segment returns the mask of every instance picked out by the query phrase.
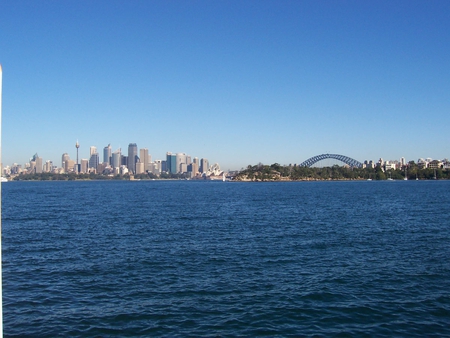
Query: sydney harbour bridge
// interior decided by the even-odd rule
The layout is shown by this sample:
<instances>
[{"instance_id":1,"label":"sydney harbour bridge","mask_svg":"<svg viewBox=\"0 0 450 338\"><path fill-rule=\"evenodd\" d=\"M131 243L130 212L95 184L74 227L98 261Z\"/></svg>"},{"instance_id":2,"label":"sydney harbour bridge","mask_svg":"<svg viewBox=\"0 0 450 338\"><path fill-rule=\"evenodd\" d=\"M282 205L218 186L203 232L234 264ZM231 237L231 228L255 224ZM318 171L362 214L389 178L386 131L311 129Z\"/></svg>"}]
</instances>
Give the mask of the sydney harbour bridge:
<instances>
[{"instance_id":1,"label":"sydney harbour bridge","mask_svg":"<svg viewBox=\"0 0 450 338\"><path fill-rule=\"evenodd\" d=\"M306 160L300 164L299 165L299 166L310 167L316 163L323 160L328 159L334 159L342 162L350 166L351 167L355 167L362 168L363 164L360 162L352 158L343 155L335 154L322 154L320 155L314 156Z\"/></svg>"}]
</instances>

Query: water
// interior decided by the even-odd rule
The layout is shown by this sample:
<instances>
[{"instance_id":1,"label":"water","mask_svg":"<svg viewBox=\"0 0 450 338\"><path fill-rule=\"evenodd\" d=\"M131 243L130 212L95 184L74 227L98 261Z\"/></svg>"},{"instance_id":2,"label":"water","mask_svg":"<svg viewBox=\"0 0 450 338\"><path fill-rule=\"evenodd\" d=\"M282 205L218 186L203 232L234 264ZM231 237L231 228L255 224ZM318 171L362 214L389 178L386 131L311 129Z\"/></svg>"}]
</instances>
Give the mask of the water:
<instances>
[{"instance_id":1,"label":"water","mask_svg":"<svg viewBox=\"0 0 450 338\"><path fill-rule=\"evenodd\" d=\"M141 181L137 182L11 182L2 184L3 307L5 337L104 337L163 336L167 337L304 336L403 336L450 336L450 181L237 183L180 181Z\"/></svg>"}]
</instances>

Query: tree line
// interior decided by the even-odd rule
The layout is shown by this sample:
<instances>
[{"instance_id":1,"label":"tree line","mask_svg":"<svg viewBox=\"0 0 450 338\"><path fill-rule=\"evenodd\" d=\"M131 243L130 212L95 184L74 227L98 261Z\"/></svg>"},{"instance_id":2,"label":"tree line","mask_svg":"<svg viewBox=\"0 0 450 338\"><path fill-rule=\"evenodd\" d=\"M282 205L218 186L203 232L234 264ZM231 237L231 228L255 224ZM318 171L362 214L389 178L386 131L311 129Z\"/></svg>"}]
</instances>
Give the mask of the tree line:
<instances>
[{"instance_id":1,"label":"tree line","mask_svg":"<svg viewBox=\"0 0 450 338\"><path fill-rule=\"evenodd\" d=\"M304 180L365 180L369 179L376 180L386 180L389 178L396 180L402 180L406 177L409 181L417 179L421 180L440 179L450 179L450 171L442 169L420 169L415 165L410 164L406 169L400 169L383 171L381 167L369 168L354 168L335 165L330 167L302 167L294 165L284 166L277 163L270 165L265 165L260 163L256 165L250 165L245 169L242 170L233 178L238 181L248 180L253 181L276 181L289 180L293 181Z\"/></svg>"}]
</instances>

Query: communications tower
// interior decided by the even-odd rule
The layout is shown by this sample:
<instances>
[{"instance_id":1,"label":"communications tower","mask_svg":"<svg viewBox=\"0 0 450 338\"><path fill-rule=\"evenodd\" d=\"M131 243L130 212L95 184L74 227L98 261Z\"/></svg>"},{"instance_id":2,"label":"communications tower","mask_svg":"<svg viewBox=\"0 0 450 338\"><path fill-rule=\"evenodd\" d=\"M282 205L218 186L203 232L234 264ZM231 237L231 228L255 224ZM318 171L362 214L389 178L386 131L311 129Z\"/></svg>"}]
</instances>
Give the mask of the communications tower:
<instances>
[{"instance_id":1,"label":"communications tower","mask_svg":"<svg viewBox=\"0 0 450 338\"><path fill-rule=\"evenodd\" d=\"M80 172L79 167L79 163L78 150L80 146L78 142L78 139L76 142L75 148L76 146L77 152L76 168L76 174L78 174Z\"/></svg>"}]
</instances>

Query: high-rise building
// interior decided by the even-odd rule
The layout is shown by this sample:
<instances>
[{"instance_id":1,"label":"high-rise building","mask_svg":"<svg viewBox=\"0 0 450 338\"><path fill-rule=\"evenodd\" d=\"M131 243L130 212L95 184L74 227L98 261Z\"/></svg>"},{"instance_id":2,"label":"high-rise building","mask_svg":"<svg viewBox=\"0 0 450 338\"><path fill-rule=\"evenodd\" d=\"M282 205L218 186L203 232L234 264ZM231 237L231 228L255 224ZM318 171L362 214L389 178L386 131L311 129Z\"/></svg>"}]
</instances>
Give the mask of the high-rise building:
<instances>
[{"instance_id":1,"label":"high-rise building","mask_svg":"<svg viewBox=\"0 0 450 338\"><path fill-rule=\"evenodd\" d=\"M114 169L116 168L120 168L121 164L121 149L119 149L113 153L112 156L112 163L111 163Z\"/></svg>"},{"instance_id":2,"label":"high-rise building","mask_svg":"<svg viewBox=\"0 0 450 338\"><path fill-rule=\"evenodd\" d=\"M103 162L108 164L112 164L111 162L112 150L110 144L107 145L109 146L104 147L103 154Z\"/></svg>"},{"instance_id":3,"label":"high-rise building","mask_svg":"<svg viewBox=\"0 0 450 338\"><path fill-rule=\"evenodd\" d=\"M94 152L96 153L92 153L89 160L89 168L94 168L96 170L99 163L99 157L98 153Z\"/></svg>"},{"instance_id":4,"label":"high-rise building","mask_svg":"<svg viewBox=\"0 0 450 338\"><path fill-rule=\"evenodd\" d=\"M143 171L144 173L148 171L149 169L149 162L150 162L149 158L148 149L147 148L144 148L140 149L140 162L143 163L144 167Z\"/></svg>"},{"instance_id":5,"label":"high-rise building","mask_svg":"<svg viewBox=\"0 0 450 338\"><path fill-rule=\"evenodd\" d=\"M136 143L130 143L128 147L128 154L127 167L131 173L136 173L136 162L138 157L137 154L137 147Z\"/></svg>"},{"instance_id":6,"label":"high-rise building","mask_svg":"<svg viewBox=\"0 0 450 338\"><path fill-rule=\"evenodd\" d=\"M90 149L90 156L91 156L96 153L97 153L97 149L96 146L91 146Z\"/></svg>"},{"instance_id":7,"label":"high-rise building","mask_svg":"<svg viewBox=\"0 0 450 338\"><path fill-rule=\"evenodd\" d=\"M47 160L44 165L43 170L43 172L51 172L53 168L53 164L52 161L48 160Z\"/></svg>"},{"instance_id":8,"label":"high-rise building","mask_svg":"<svg viewBox=\"0 0 450 338\"><path fill-rule=\"evenodd\" d=\"M30 159L30 165L32 169L31 171L35 173L42 173L43 169L43 162L41 157L39 157L37 153Z\"/></svg>"},{"instance_id":9,"label":"high-rise building","mask_svg":"<svg viewBox=\"0 0 450 338\"><path fill-rule=\"evenodd\" d=\"M66 153L65 152L62 156L62 160L61 165L62 168L65 168L65 162L69 160L70 160L70 158L68 154Z\"/></svg>"},{"instance_id":10,"label":"high-rise building","mask_svg":"<svg viewBox=\"0 0 450 338\"><path fill-rule=\"evenodd\" d=\"M194 162L189 165L188 167L188 171L192 172L191 173L191 177L193 177L197 174L199 170L199 166L198 161L196 163L194 158Z\"/></svg>"},{"instance_id":11,"label":"high-rise building","mask_svg":"<svg viewBox=\"0 0 450 338\"><path fill-rule=\"evenodd\" d=\"M177 167L177 157L176 155L171 153L172 152L167 152L166 155L166 170L168 173L175 174L178 172Z\"/></svg>"},{"instance_id":12,"label":"high-rise building","mask_svg":"<svg viewBox=\"0 0 450 338\"><path fill-rule=\"evenodd\" d=\"M202 158L200 161L200 172L202 173L206 173L208 171L209 167L209 163L207 159Z\"/></svg>"},{"instance_id":13,"label":"high-rise building","mask_svg":"<svg viewBox=\"0 0 450 338\"><path fill-rule=\"evenodd\" d=\"M64 162L64 170L66 173L71 172L74 170L75 166L75 162L76 161L72 160L69 159Z\"/></svg>"},{"instance_id":14,"label":"high-rise building","mask_svg":"<svg viewBox=\"0 0 450 338\"><path fill-rule=\"evenodd\" d=\"M144 168L144 163L141 162L137 162L136 165L136 174L141 174L145 173Z\"/></svg>"},{"instance_id":15,"label":"high-rise building","mask_svg":"<svg viewBox=\"0 0 450 338\"><path fill-rule=\"evenodd\" d=\"M88 159L81 159L81 163L80 167L81 165L80 172L83 173L87 173L88 171L89 166L89 162Z\"/></svg>"},{"instance_id":16,"label":"high-rise building","mask_svg":"<svg viewBox=\"0 0 450 338\"><path fill-rule=\"evenodd\" d=\"M176 173L182 173L186 171L187 171L187 169L185 165L187 156L185 153L177 153L176 156Z\"/></svg>"}]
</instances>

